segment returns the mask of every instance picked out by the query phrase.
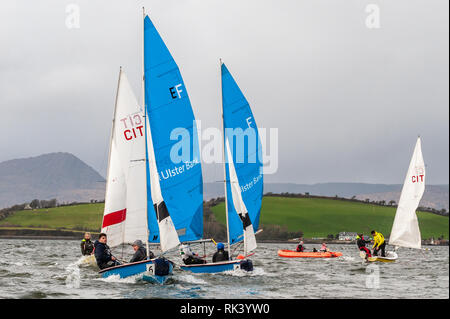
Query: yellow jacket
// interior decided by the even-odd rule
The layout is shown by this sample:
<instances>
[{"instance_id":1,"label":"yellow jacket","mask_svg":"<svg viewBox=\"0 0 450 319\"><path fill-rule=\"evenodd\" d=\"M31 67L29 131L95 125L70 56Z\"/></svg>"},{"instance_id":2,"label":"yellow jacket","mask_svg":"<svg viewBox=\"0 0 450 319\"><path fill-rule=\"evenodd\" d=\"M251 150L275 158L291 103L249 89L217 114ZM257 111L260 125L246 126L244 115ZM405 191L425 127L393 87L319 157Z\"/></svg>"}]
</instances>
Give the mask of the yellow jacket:
<instances>
[{"instance_id":1,"label":"yellow jacket","mask_svg":"<svg viewBox=\"0 0 450 319\"><path fill-rule=\"evenodd\" d=\"M382 244L383 244L385 240L383 235L381 233L377 232L376 231L374 237L373 235L374 244L372 248L376 248L374 247L377 246L377 248Z\"/></svg>"}]
</instances>

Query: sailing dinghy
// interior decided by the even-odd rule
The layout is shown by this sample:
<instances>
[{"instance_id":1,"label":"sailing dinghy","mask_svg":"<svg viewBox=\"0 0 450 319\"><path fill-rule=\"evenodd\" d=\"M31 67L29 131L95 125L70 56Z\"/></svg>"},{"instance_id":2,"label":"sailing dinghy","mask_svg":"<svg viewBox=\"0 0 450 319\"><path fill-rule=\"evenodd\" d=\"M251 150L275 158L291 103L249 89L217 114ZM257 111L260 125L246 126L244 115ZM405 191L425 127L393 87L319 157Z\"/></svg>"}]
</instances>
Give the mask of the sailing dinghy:
<instances>
[{"instance_id":1,"label":"sailing dinghy","mask_svg":"<svg viewBox=\"0 0 450 319\"><path fill-rule=\"evenodd\" d=\"M159 244L162 254L180 245L180 240L187 242L201 238L203 234L203 184L197 137L195 120L187 93L178 67L149 17L144 12L143 95L144 110L136 113L137 103L132 94L128 83L120 78L111 141L105 209L102 231L108 234L108 240L112 247L139 239L145 242L148 250L149 243ZM103 277L118 275L122 278L142 274L142 279L151 282L164 283L172 273L173 263L160 258L111 267L100 271ZM184 138L189 138L189 156L178 162L172 161L171 152L177 141L171 138L178 133ZM133 105L135 113L118 114L122 104ZM121 98L124 94L129 100L123 104ZM126 144L129 149L118 145ZM117 174L109 173L118 170Z\"/></svg>"},{"instance_id":2,"label":"sailing dinghy","mask_svg":"<svg viewBox=\"0 0 450 319\"><path fill-rule=\"evenodd\" d=\"M148 235L147 224L147 198L146 175L145 128L144 114L136 99L126 76L121 67L120 71L111 133L104 213L101 231L108 235L108 246L113 247L130 244L137 239L147 242ZM99 272L104 278L114 275L124 278L146 272L153 264L152 259L140 262L131 263L103 269Z\"/></svg>"},{"instance_id":3,"label":"sailing dinghy","mask_svg":"<svg viewBox=\"0 0 450 319\"><path fill-rule=\"evenodd\" d=\"M417 249L421 249L421 236L416 211L425 190L425 166L422 154L420 137L418 137L408 170L403 186L400 198L389 239L389 245L394 245L396 250L400 247L404 247ZM367 261L393 262L399 257L395 251L386 251L386 257L376 256L367 258ZM365 253L363 253L360 257L365 258Z\"/></svg>"},{"instance_id":4,"label":"sailing dinghy","mask_svg":"<svg viewBox=\"0 0 450 319\"><path fill-rule=\"evenodd\" d=\"M248 271L253 270L253 263L246 257L257 247L255 235L258 229L263 192L263 178L261 156L262 151L257 126L248 102L230 73L224 64L220 61L221 71L224 141L223 145L224 163L224 179L228 250L230 260L214 263L187 265L179 265L182 270L198 273L216 273L241 269ZM243 244L243 255L233 260L230 248L239 244ZM246 134L248 138L246 145L240 145L236 140L244 140Z\"/></svg>"}]
</instances>

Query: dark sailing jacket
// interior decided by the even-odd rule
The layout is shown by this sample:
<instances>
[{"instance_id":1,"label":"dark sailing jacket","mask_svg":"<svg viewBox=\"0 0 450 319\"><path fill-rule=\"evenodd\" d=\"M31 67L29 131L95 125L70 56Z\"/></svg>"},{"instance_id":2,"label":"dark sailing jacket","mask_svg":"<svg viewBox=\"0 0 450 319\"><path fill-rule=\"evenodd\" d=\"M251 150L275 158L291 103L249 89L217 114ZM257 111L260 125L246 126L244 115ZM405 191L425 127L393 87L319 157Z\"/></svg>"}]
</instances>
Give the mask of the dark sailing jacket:
<instances>
[{"instance_id":1,"label":"dark sailing jacket","mask_svg":"<svg viewBox=\"0 0 450 319\"><path fill-rule=\"evenodd\" d=\"M97 264L101 270L102 269L109 267L106 265L109 261L112 261L112 255L109 246L96 240L94 244L95 249L94 252L97 263Z\"/></svg>"},{"instance_id":2,"label":"dark sailing jacket","mask_svg":"<svg viewBox=\"0 0 450 319\"><path fill-rule=\"evenodd\" d=\"M139 247L137 251L134 254L130 261L130 263L145 260L147 258L146 249L143 247ZM154 254L150 252L151 257Z\"/></svg>"},{"instance_id":3,"label":"dark sailing jacket","mask_svg":"<svg viewBox=\"0 0 450 319\"><path fill-rule=\"evenodd\" d=\"M359 237L358 235L357 244L358 248L366 247L366 243L370 243L370 241L367 241L363 238L365 237Z\"/></svg>"},{"instance_id":4,"label":"dark sailing jacket","mask_svg":"<svg viewBox=\"0 0 450 319\"><path fill-rule=\"evenodd\" d=\"M219 250L215 253L214 254L212 260L212 262L227 261L229 260L229 256L227 251L223 250Z\"/></svg>"},{"instance_id":5,"label":"dark sailing jacket","mask_svg":"<svg viewBox=\"0 0 450 319\"><path fill-rule=\"evenodd\" d=\"M94 248L94 246L93 242L89 239L83 239L81 242L81 251L82 255L89 255L93 252Z\"/></svg>"}]
</instances>

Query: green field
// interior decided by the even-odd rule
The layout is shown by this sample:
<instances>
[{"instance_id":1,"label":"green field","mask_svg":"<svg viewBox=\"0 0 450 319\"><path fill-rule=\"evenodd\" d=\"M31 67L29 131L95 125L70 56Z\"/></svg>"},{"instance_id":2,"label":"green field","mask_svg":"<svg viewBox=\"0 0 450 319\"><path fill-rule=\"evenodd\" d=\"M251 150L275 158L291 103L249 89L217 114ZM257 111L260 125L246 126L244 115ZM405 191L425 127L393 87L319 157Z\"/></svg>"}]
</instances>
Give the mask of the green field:
<instances>
[{"instance_id":1,"label":"green field","mask_svg":"<svg viewBox=\"0 0 450 319\"><path fill-rule=\"evenodd\" d=\"M70 206L65 206L46 209L26 210L17 212L10 216L0 221L0 226L4 227L7 226L40 228L51 229L55 229L62 228L74 230L79 230L100 231L104 207L104 203L96 203L94 204L86 204Z\"/></svg>"},{"instance_id":2,"label":"green field","mask_svg":"<svg viewBox=\"0 0 450 319\"><path fill-rule=\"evenodd\" d=\"M342 231L370 233L373 228L388 236L391 230L396 208L392 207L374 205L356 202L328 199L308 198L264 197L262 205L260 224L265 225L276 224L286 226L289 231L302 231L305 238L325 237L329 234L335 235ZM447 239L449 238L449 218L426 212L417 212L419 223L423 240L433 236L437 238L442 235ZM225 205L222 203L212 208L214 214L221 223L225 223Z\"/></svg>"},{"instance_id":3,"label":"green field","mask_svg":"<svg viewBox=\"0 0 450 319\"><path fill-rule=\"evenodd\" d=\"M395 207L381 206L362 203L330 199L308 198L264 197L263 201L260 224L265 225L277 225L286 226L288 230L293 232L302 231L305 238L325 237L329 234L335 235L341 231L362 232L369 234L370 230L375 229L388 236L391 230L395 212ZM0 221L0 227L24 227L54 229L62 229L99 231L101 226L104 204L96 203L44 209L20 211ZM426 212L418 212L418 217L423 240L432 237L437 238L442 235L447 239L449 238L449 218ZM218 221L225 224L224 203L211 208Z\"/></svg>"}]
</instances>

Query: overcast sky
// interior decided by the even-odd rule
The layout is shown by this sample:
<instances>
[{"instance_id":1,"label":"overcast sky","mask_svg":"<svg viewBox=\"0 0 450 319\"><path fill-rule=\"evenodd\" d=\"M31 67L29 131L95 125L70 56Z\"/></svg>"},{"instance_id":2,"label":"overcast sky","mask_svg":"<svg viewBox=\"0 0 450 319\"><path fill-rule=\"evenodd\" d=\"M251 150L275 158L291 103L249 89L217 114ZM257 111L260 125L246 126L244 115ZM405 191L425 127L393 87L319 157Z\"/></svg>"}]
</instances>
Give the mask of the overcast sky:
<instances>
[{"instance_id":1,"label":"overcast sky","mask_svg":"<svg viewBox=\"0 0 450 319\"><path fill-rule=\"evenodd\" d=\"M429 184L449 183L449 175L448 0L395 1L333 0L153 0L149 1L69 0L1 0L0 5L0 161L58 151L73 153L105 176L110 133L119 66L123 66L139 101L140 91L142 24L140 7L144 6L179 66L187 88L196 118L202 121L202 127L221 127L219 56L223 59L249 101L259 127L279 129L279 165L277 173L265 177L265 181L303 183L334 182L403 183L416 140L420 133ZM80 10L80 28L67 28L68 4L77 4ZM222 167L203 165L204 181L214 181L224 177ZM369 28L366 23L374 11L365 12L369 3L379 7L379 28Z\"/></svg>"}]
</instances>

